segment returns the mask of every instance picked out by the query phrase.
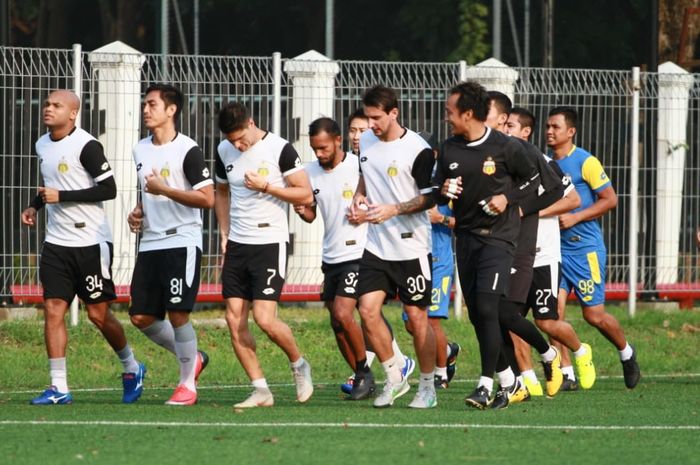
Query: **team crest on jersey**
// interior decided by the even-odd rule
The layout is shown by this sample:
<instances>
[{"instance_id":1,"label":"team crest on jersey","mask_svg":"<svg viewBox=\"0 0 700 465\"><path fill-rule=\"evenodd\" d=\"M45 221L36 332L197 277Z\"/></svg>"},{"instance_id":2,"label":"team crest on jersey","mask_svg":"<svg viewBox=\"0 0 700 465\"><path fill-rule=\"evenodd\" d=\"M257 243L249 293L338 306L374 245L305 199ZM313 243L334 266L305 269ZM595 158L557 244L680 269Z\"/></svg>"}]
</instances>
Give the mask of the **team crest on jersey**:
<instances>
[{"instance_id":1,"label":"team crest on jersey","mask_svg":"<svg viewBox=\"0 0 700 465\"><path fill-rule=\"evenodd\" d=\"M487 156L486 160L485 160L482 168L482 172L487 175L491 176L491 175L495 174L496 170L496 165L492 157L491 156Z\"/></svg>"},{"instance_id":2,"label":"team crest on jersey","mask_svg":"<svg viewBox=\"0 0 700 465\"><path fill-rule=\"evenodd\" d=\"M269 170L264 161L258 168L257 171L258 174L264 177L268 176L269 174Z\"/></svg>"},{"instance_id":3,"label":"team crest on jersey","mask_svg":"<svg viewBox=\"0 0 700 465\"><path fill-rule=\"evenodd\" d=\"M387 170L387 173L389 177L394 177L398 175L398 164L397 166L395 159L389 166Z\"/></svg>"},{"instance_id":4,"label":"team crest on jersey","mask_svg":"<svg viewBox=\"0 0 700 465\"><path fill-rule=\"evenodd\" d=\"M160 172L160 176L164 178L168 178L170 175L170 171L169 164L167 163L161 168Z\"/></svg>"},{"instance_id":5,"label":"team crest on jersey","mask_svg":"<svg viewBox=\"0 0 700 465\"><path fill-rule=\"evenodd\" d=\"M344 199L351 199L353 196L353 191L351 186L346 183L343 188L342 193L343 200Z\"/></svg>"},{"instance_id":6,"label":"team crest on jersey","mask_svg":"<svg viewBox=\"0 0 700 465\"><path fill-rule=\"evenodd\" d=\"M58 169L59 173L65 174L66 173L69 171L69 166L67 162L63 156L58 165Z\"/></svg>"}]
</instances>

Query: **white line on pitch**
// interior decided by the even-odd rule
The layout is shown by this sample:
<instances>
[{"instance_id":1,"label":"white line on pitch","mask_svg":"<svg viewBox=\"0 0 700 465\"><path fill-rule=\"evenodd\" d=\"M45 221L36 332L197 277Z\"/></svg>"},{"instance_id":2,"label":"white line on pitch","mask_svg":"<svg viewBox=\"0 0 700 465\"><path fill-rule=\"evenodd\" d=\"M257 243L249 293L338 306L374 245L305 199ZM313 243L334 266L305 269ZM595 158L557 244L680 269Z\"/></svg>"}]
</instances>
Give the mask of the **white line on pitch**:
<instances>
[{"instance_id":1,"label":"white line on pitch","mask_svg":"<svg viewBox=\"0 0 700 465\"><path fill-rule=\"evenodd\" d=\"M79 421L75 420L57 421L10 420L0 420L0 425L56 426L104 426L179 427L236 428L285 427L321 428L347 428L370 429L391 428L414 429L475 429L550 430L600 430L604 431L615 430L631 431L636 430L700 430L700 425L560 425L500 425L478 424L410 424L374 423L349 423L307 422L259 422L245 423L223 422L156 422L134 421Z\"/></svg>"}]
</instances>

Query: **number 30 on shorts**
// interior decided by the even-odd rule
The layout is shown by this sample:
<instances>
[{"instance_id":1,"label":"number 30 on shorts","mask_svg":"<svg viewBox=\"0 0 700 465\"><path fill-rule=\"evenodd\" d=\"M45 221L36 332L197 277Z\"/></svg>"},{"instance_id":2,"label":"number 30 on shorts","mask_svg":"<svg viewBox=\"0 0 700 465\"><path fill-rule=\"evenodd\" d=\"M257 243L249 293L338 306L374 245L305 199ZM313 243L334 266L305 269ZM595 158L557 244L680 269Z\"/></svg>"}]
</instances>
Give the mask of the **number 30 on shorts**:
<instances>
[{"instance_id":1,"label":"number 30 on shorts","mask_svg":"<svg viewBox=\"0 0 700 465\"><path fill-rule=\"evenodd\" d=\"M410 294L414 294L417 292L424 293L426 289L426 278L422 275L418 275L416 276L407 278L407 290Z\"/></svg>"}]
</instances>

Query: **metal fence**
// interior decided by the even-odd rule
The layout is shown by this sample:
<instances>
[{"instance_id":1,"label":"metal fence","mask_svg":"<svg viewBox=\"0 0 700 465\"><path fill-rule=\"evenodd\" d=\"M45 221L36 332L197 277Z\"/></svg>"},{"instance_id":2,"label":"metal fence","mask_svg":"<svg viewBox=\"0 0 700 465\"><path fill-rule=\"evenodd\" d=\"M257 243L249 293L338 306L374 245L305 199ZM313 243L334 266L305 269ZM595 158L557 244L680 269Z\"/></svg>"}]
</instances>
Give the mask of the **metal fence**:
<instances>
[{"instance_id":1,"label":"metal fence","mask_svg":"<svg viewBox=\"0 0 700 465\"><path fill-rule=\"evenodd\" d=\"M309 122L318 116L332 116L345 126L347 116L358 106L364 88L381 83L399 90L401 122L415 130L426 130L444 139L448 132L442 116L447 89L476 70L461 63L416 63L329 61L312 51L298 59L281 59L278 54L267 57L169 56L115 53L112 49L92 52L1 47L0 52L0 85L2 126L0 133L3 235L0 300L18 299L39 296L37 262L44 231L43 218L33 230L20 225L19 214L34 196L40 180L33 144L45 130L41 123L41 101L54 88L78 88L83 102L81 126L101 140L113 165L120 195L108 208L115 235L115 279L125 287L129 282L135 251L135 237L129 234L123 220L135 201L136 181L130 149L145 133L140 124L140 98L150 83L168 81L180 87L186 96L179 129L199 143L211 168L221 136L216 125L218 108L231 99L248 104L259 127L271 129L294 144L306 162L314 159L305 135ZM620 198L617 209L601 218L608 252L608 279L612 297L625 298L631 263L639 268L637 288L642 298L667 297L685 299L700 291L700 259L693 235L700 221L700 75L676 76L643 73L638 87L640 107L634 108L632 71L608 71L519 68L480 69L483 84L511 92L516 105L527 107L539 117L533 142L544 149L543 128L548 110L557 105L572 105L581 113L576 143L596 155L604 165ZM305 295L321 282L320 263L322 224L308 226L290 214L293 247L289 263L287 293ZM218 230L212 211L205 213L202 282L215 287L219 282ZM637 259L630 249L630 234L638 240ZM632 204L639 207L639 221L631 224ZM631 170L633 148L638 150L638 170ZM630 195L635 176L639 176L638 195ZM668 120L669 116L685 114L687 120ZM639 132L638 144L631 142L635 126ZM681 94L668 99L668 88ZM669 125L676 135L668 136Z\"/></svg>"}]
</instances>

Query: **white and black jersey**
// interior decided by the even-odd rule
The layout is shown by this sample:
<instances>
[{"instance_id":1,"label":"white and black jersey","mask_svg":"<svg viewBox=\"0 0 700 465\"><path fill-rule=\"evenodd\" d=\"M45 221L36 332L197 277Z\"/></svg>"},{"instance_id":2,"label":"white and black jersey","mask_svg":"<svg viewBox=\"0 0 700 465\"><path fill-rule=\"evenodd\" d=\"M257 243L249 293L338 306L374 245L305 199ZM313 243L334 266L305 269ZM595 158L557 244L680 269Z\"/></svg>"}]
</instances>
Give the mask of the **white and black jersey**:
<instances>
[{"instance_id":1,"label":"white and black jersey","mask_svg":"<svg viewBox=\"0 0 700 465\"><path fill-rule=\"evenodd\" d=\"M433 153L426 141L416 133L404 128L404 134L396 140L385 142L376 137L372 131L365 131L360 138L360 167L366 190L366 196L370 204L396 204L408 201L420 195L431 195L432 188L431 178L435 161ZM365 249L384 260L399 261L426 257L431 251L431 229L427 210L418 213L398 215L380 224L369 224Z\"/></svg>"},{"instance_id":2,"label":"white and black jersey","mask_svg":"<svg viewBox=\"0 0 700 465\"><path fill-rule=\"evenodd\" d=\"M74 128L70 134L57 141L52 140L48 132L37 141L35 146L45 187L59 190L59 203L46 204L48 219L45 242L70 247L88 246L112 241L112 234L104 210L102 200L113 198L116 191L111 168L104 154L101 144L87 132L79 128ZM100 191L107 181L110 185L107 196Z\"/></svg>"},{"instance_id":3,"label":"white and black jersey","mask_svg":"<svg viewBox=\"0 0 700 465\"><path fill-rule=\"evenodd\" d=\"M361 259L365 246L367 231L367 223L356 225L350 223L346 215L351 204L359 178L359 157L349 152L337 166L330 170L326 170L316 161L306 164L305 169L309 177L317 207L321 214L324 224L323 250L322 259L323 263L332 264Z\"/></svg>"},{"instance_id":4,"label":"white and black jersey","mask_svg":"<svg viewBox=\"0 0 700 465\"><path fill-rule=\"evenodd\" d=\"M484 136L474 141L467 141L463 136L453 136L443 143L437 161L434 182L440 204L447 203L449 199L439 195L442 185L446 179L461 177L463 190L460 196L452 201L456 222L455 232L475 235L488 243L513 247L517 244L520 227L520 219L517 204L539 186L539 178L537 170L527 155L525 147L515 139L486 127ZM487 201L496 194L504 194L508 200L508 206L505 212L496 216L489 216L484 212L479 204L482 200Z\"/></svg>"},{"instance_id":5,"label":"white and black jersey","mask_svg":"<svg viewBox=\"0 0 700 465\"><path fill-rule=\"evenodd\" d=\"M539 219L536 247L537 252L535 258L534 266L538 267L555 264L561 261L560 238L560 231L558 217L554 216L552 217L544 217ZM557 175L559 176L564 187L564 197L576 188L569 177L562 172L559 166L555 161L543 154L543 156Z\"/></svg>"},{"instance_id":6,"label":"white and black jersey","mask_svg":"<svg viewBox=\"0 0 700 465\"><path fill-rule=\"evenodd\" d=\"M146 177L154 172L158 173L170 187L185 191L198 190L213 183L201 150L193 140L179 132L172 141L162 145L153 145L152 136L143 139L132 149L139 183L144 214L143 231L139 251L146 251L167 249L191 246L202 248L202 213L200 208L189 207L162 195L155 195L145 192Z\"/></svg>"},{"instance_id":7,"label":"white and black jersey","mask_svg":"<svg viewBox=\"0 0 700 465\"><path fill-rule=\"evenodd\" d=\"M228 183L230 191L230 221L229 240L243 244L262 244L289 242L288 221L288 207L287 203L271 195L249 189L243 184L246 171L253 171L265 177L270 186L286 187L285 177L304 168L296 151L288 141L270 132L266 132L265 136L246 151L242 153L227 140L222 140L218 147L218 156L216 160L216 182L221 183Z\"/></svg>"}]
</instances>

